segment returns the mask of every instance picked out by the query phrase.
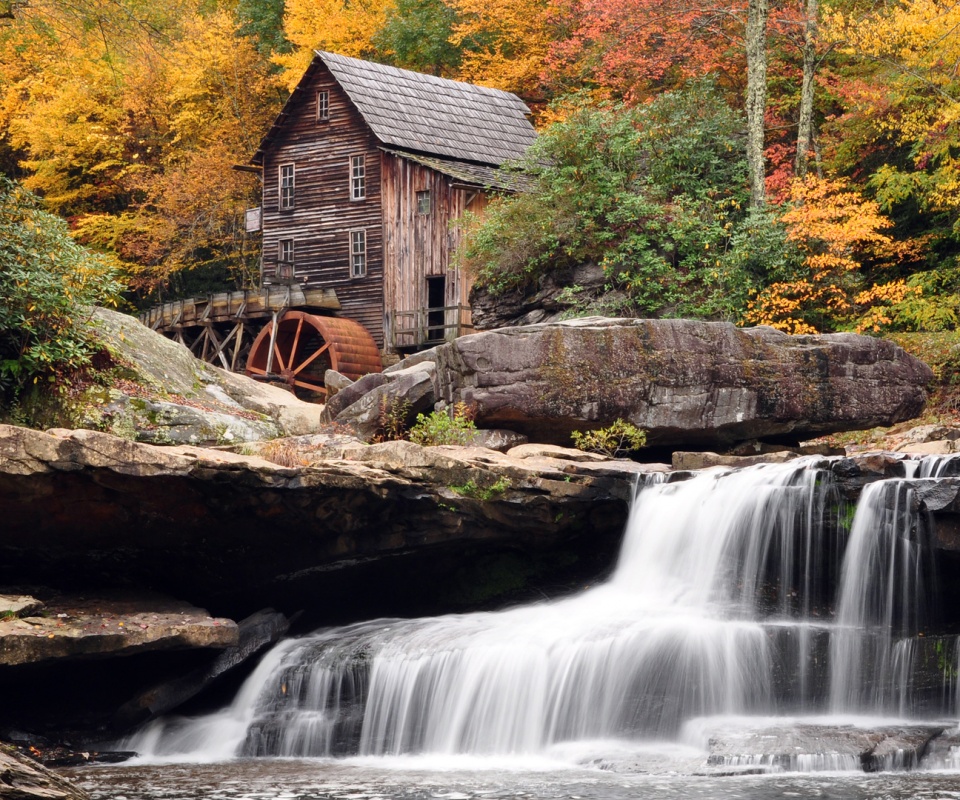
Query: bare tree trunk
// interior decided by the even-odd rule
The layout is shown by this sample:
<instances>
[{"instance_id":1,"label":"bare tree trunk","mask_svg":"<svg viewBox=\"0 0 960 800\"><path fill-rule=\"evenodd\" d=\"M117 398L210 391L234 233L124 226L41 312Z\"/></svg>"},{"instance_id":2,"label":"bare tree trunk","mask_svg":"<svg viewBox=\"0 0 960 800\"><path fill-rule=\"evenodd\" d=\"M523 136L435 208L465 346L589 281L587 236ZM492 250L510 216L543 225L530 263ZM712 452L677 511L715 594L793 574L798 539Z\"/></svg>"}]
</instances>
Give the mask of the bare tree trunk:
<instances>
[{"instance_id":1,"label":"bare tree trunk","mask_svg":"<svg viewBox=\"0 0 960 800\"><path fill-rule=\"evenodd\" d=\"M807 173L810 154L813 149L813 125L814 81L817 57L816 53L818 12L819 0L806 0L806 6L803 57L803 73L800 104L795 172L798 177L804 177Z\"/></svg>"},{"instance_id":2,"label":"bare tree trunk","mask_svg":"<svg viewBox=\"0 0 960 800\"><path fill-rule=\"evenodd\" d=\"M747 79L746 111L747 115L747 158L751 189L751 207L762 208L765 204L764 122L767 91L767 60L766 37L768 14L768 0L749 0L746 33Z\"/></svg>"}]
</instances>

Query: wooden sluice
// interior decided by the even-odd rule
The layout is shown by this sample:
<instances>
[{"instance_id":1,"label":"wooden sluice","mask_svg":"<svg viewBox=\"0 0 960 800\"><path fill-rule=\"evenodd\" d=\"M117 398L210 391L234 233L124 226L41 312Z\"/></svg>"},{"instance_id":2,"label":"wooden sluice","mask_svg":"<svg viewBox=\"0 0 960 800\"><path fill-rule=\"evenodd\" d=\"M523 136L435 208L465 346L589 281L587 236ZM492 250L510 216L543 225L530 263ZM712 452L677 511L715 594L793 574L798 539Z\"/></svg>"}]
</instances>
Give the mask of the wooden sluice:
<instances>
[{"instance_id":1,"label":"wooden sluice","mask_svg":"<svg viewBox=\"0 0 960 800\"><path fill-rule=\"evenodd\" d=\"M335 291L328 289L304 289L298 284L265 286L261 289L214 293L206 297L178 300L156 306L140 314L140 320L149 327L185 345L198 358L231 371L243 371L252 345L264 327L277 320L291 308L330 314L341 309Z\"/></svg>"}]
</instances>

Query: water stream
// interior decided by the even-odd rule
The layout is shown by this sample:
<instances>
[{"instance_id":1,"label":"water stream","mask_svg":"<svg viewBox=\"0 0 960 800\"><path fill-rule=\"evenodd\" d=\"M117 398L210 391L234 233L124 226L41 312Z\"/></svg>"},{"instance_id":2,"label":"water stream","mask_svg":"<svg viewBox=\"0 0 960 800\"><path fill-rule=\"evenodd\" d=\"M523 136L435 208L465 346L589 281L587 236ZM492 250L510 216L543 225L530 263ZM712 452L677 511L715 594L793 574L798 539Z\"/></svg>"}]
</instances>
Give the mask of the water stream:
<instances>
[{"instance_id":1,"label":"water stream","mask_svg":"<svg viewBox=\"0 0 960 800\"><path fill-rule=\"evenodd\" d=\"M328 759L378 770L394 762L458 764L525 764L529 770L598 769L616 775L720 774L762 771L875 770L958 767L956 640L926 634L930 619L927 598L935 567L928 527L916 512L909 480L884 480L866 486L854 515L841 498L829 471L813 460L730 471L714 470L677 483L650 479L637 492L617 564L607 581L574 597L501 611L410 620L380 619L283 641L264 658L228 708L198 719L160 719L124 745L142 753L142 762L208 762L264 756ZM936 478L943 459L918 464L913 475Z\"/></svg>"}]
</instances>

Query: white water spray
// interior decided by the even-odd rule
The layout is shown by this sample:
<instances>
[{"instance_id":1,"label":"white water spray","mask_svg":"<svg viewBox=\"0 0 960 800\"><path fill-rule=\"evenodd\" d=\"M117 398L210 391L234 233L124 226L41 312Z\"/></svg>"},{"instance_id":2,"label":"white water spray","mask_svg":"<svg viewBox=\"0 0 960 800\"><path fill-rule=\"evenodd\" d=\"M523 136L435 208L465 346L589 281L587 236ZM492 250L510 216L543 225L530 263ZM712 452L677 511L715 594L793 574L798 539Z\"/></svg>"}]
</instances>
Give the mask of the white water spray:
<instances>
[{"instance_id":1,"label":"white water spray","mask_svg":"<svg viewBox=\"0 0 960 800\"><path fill-rule=\"evenodd\" d=\"M678 740L687 720L713 716L858 710L901 712L909 694L912 654L897 639L918 629L912 599L922 589L921 560L915 541L899 533L869 538L869 526L909 525L909 492L865 501L852 527L835 627L828 617L844 547L844 506L834 490L830 472L796 462L732 472L709 471L684 482L647 485L634 503L619 561L609 582L569 599L503 611L415 620L379 620L322 632L278 646L252 675L230 708L202 720L161 722L147 728L131 746L154 757L216 758L228 751L236 755L543 754L565 742L592 740ZM871 670L865 681L853 671Z\"/></svg>"}]
</instances>

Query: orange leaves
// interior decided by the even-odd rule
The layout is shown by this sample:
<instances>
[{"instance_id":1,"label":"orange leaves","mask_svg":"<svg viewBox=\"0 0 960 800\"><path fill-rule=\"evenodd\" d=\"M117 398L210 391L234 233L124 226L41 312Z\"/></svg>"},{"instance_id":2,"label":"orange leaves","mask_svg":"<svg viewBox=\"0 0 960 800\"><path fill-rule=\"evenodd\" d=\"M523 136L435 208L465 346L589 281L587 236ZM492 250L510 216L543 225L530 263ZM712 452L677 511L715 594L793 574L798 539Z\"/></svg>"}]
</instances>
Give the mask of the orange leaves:
<instances>
[{"instance_id":1,"label":"orange leaves","mask_svg":"<svg viewBox=\"0 0 960 800\"><path fill-rule=\"evenodd\" d=\"M903 302L909 297L919 297L922 293L921 286L909 286L905 280L901 279L883 284L876 285L859 293L855 299L857 305L867 307L866 311L857 324L856 329L857 333L868 332L878 333L886 326L891 325L890 307Z\"/></svg>"},{"instance_id":2,"label":"orange leaves","mask_svg":"<svg viewBox=\"0 0 960 800\"><path fill-rule=\"evenodd\" d=\"M828 270L838 268L855 269L860 265L853 256L885 247L891 243L890 237L880 232L893 226L892 222L882 214L877 203L865 199L841 180L829 180L810 176L804 180L793 181L790 196L791 209L781 216L788 229L788 240L793 241L812 258L811 267L817 270Z\"/></svg>"},{"instance_id":3,"label":"orange leaves","mask_svg":"<svg viewBox=\"0 0 960 800\"><path fill-rule=\"evenodd\" d=\"M640 101L654 92L679 85L690 78L711 73L727 76L738 76L743 74L742 21L745 15L746 2L719 3L708 0L680 0L666 4L657 0L581 0L577 3L567 2L565 23L571 32L551 47L548 69L587 75L619 96Z\"/></svg>"},{"instance_id":4,"label":"orange leaves","mask_svg":"<svg viewBox=\"0 0 960 800\"><path fill-rule=\"evenodd\" d=\"M790 333L811 333L825 327L836 327L857 306L870 306L901 301L910 291L902 280L860 290L860 269L866 261L891 255L897 251L890 237L882 232L892 227L892 222L881 214L877 204L862 197L841 180L830 180L809 176L793 183L790 190L791 206L780 216L787 229L786 237L804 256L804 273L792 281L777 282L762 290L748 305L744 320L749 323L770 325ZM881 325L881 316L871 317L864 330Z\"/></svg>"}]
</instances>

